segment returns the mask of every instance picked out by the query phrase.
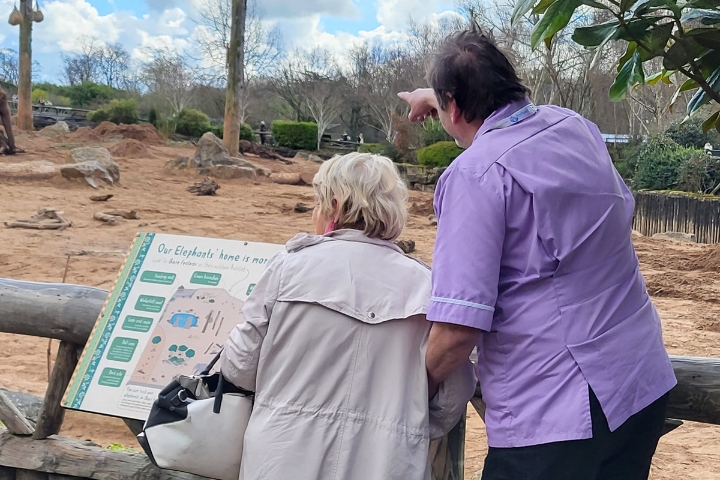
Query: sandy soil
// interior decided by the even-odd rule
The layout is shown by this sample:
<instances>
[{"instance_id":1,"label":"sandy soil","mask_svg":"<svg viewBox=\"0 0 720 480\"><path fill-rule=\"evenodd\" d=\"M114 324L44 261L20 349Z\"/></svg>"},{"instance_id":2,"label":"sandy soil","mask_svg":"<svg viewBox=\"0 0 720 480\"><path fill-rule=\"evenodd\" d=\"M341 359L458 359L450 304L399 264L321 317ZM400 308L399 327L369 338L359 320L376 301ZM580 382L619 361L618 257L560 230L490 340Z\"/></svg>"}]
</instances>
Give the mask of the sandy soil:
<instances>
[{"instance_id":1,"label":"sandy soil","mask_svg":"<svg viewBox=\"0 0 720 480\"><path fill-rule=\"evenodd\" d=\"M121 167L121 184L95 191L83 182L71 182L61 178L39 181L0 182L0 221L28 218L39 206L61 210L75 225L64 231L2 230L0 237L0 277L49 282L62 281L68 254L70 259L66 282L110 289L135 232L148 231L283 243L300 231L311 231L311 213L297 214L292 211L296 203L312 204L312 188L242 180L220 181L221 187L216 197L195 197L185 189L200 178L188 172L166 172L161 168L167 159L194 154L189 144L148 144L146 158L116 158ZM671 354L720 358L720 296L720 247L678 243L635 236L635 242L649 289L662 316L667 348ZM687 423L662 439L654 461L651 478L655 480L696 479L720 479L720 427ZM0 359L0 386L43 396L47 380L46 339L0 334L4 349ZM92 440L104 446L116 443L135 447L134 437L120 420L75 412L68 412L61 434L75 438ZM41 160L63 163L68 148L99 141L97 136L47 138L36 134L20 135L18 143L29 152L16 158L0 157L0 163ZM430 194L412 193L413 213L402 238L416 241L418 256L431 263L435 231L427 219ZM468 411L465 470L467 479L478 478L486 451L486 440L483 423L471 407ZM93 213L106 207L136 209L142 219L111 227L92 219ZM275 161L247 158L274 171L316 171L317 165L305 162L287 166ZM96 193L112 193L116 196L104 205L91 202L89 196ZM108 148L117 147L120 137L100 143Z\"/></svg>"}]
</instances>

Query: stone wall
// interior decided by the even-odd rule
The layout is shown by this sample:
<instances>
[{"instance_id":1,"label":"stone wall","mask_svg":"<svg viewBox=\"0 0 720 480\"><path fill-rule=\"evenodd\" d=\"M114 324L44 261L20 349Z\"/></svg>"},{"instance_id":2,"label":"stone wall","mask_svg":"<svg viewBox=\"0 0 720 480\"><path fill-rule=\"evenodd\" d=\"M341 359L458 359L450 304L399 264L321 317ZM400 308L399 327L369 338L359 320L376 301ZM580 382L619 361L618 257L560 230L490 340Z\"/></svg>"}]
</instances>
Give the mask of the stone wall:
<instances>
[{"instance_id":1,"label":"stone wall","mask_svg":"<svg viewBox=\"0 0 720 480\"><path fill-rule=\"evenodd\" d=\"M438 180L441 174L444 172L445 168L436 168L424 167L419 165L403 164L396 164L400 174L410 190L414 190L428 192L434 192Z\"/></svg>"}]
</instances>

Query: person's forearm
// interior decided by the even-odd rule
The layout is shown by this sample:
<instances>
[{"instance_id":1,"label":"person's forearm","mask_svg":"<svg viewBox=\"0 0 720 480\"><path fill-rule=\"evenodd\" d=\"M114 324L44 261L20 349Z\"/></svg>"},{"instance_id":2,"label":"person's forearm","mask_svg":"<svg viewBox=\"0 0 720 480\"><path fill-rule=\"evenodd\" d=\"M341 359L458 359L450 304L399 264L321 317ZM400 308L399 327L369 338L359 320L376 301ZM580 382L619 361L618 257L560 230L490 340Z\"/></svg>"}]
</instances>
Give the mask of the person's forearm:
<instances>
[{"instance_id":1,"label":"person's forearm","mask_svg":"<svg viewBox=\"0 0 720 480\"><path fill-rule=\"evenodd\" d=\"M445 323L434 323L431 329L426 357L426 366L428 373L429 394L431 398L436 394L440 383L467 361L481 334L480 330L464 326Z\"/></svg>"}]
</instances>

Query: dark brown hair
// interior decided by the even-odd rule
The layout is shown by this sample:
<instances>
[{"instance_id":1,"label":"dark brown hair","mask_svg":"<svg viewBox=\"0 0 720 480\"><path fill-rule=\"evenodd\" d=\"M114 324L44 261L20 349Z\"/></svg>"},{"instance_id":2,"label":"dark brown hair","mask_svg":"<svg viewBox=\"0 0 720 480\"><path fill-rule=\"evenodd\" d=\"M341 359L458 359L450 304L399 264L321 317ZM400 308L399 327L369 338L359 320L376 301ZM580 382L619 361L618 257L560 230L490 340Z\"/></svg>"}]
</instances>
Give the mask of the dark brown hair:
<instances>
[{"instance_id":1,"label":"dark brown hair","mask_svg":"<svg viewBox=\"0 0 720 480\"><path fill-rule=\"evenodd\" d=\"M448 37L439 49L428 69L427 80L436 93L441 108L445 110L449 102L454 98L466 122L470 123L476 119L486 119L496 110L512 102L520 100L529 94L529 90L523 85L510 61L498 48L491 39L474 29L459 32Z\"/></svg>"}]
</instances>

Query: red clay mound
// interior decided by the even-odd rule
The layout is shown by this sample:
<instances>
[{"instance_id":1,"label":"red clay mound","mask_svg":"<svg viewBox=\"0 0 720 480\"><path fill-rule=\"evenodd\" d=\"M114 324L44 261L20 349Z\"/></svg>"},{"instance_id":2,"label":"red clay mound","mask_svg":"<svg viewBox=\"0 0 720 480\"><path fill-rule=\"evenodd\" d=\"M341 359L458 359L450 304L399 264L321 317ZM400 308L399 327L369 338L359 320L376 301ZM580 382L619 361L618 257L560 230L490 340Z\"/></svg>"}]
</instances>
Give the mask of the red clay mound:
<instances>
[{"instance_id":1,"label":"red clay mound","mask_svg":"<svg viewBox=\"0 0 720 480\"><path fill-rule=\"evenodd\" d=\"M72 141L83 142L87 142L98 143L102 142L102 138L89 127L79 127L75 132L65 135L64 138Z\"/></svg>"},{"instance_id":2,"label":"red clay mound","mask_svg":"<svg viewBox=\"0 0 720 480\"><path fill-rule=\"evenodd\" d=\"M152 158L153 156L142 142L134 139L126 139L109 148L110 153L115 157L122 158Z\"/></svg>"},{"instance_id":3,"label":"red clay mound","mask_svg":"<svg viewBox=\"0 0 720 480\"><path fill-rule=\"evenodd\" d=\"M124 139L134 139L146 145L156 145L164 143L164 137L150 124L136 125L127 125L123 124L117 125L110 122L102 122L93 130L97 135L105 139L109 139L115 137L120 137Z\"/></svg>"}]
</instances>

